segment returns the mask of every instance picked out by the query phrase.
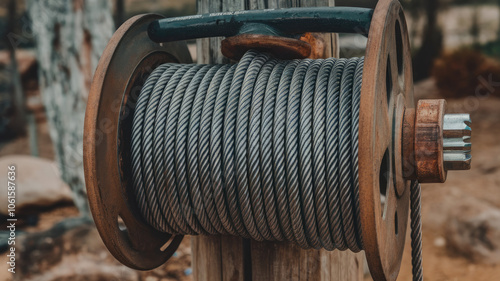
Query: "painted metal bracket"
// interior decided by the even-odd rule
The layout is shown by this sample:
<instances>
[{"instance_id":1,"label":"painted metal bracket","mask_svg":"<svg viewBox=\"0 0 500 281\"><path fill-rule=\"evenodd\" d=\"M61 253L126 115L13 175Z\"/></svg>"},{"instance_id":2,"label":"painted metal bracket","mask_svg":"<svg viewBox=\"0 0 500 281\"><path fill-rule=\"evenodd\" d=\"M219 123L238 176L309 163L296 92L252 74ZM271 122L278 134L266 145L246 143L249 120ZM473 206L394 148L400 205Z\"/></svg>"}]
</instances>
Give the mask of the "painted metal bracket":
<instances>
[{"instance_id":1,"label":"painted metal bracket","mask_svg":"<svg viewBox=\"0 0 500 281\"><path fill-rule=\"evenodd\" d=\"M373 13L373 9L345 7L314 7L309 8L268 9L264 10L249 10L234 12L217 13L162 19L154 21L149 25L148 34L151 40L158 43L212 37L228 37L245 34L268 35L295 38L306 32L343 33L355 33L367 36L369 31Z\"/></svg>"}]
</instances>

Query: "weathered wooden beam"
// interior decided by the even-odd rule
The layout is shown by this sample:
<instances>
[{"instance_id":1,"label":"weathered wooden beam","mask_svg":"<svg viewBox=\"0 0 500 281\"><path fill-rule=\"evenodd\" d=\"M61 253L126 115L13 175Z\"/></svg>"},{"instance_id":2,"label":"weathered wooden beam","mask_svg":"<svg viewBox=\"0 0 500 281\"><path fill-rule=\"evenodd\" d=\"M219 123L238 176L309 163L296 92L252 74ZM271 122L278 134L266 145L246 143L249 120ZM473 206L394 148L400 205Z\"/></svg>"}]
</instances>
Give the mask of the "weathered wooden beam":
<instances>
[{"instance_id":1,"label":"weathered wooden beam","mask_svg":"<svg viewBox=\"0 0 500 281\"><path fill-rule=\"evenodd\" d=\"M199 281L209 281L220 280L224 281L297 280L332 281L363 280L363 254L355 254L349 251L304 250L294 244L286 243L259 242L238 237L222 236L197 236L192 238L192 249L194 280ZM248 0L244 1L230 0L197 0L199 14L207 13L256 9L325 6L334 6L334 0ZM230 61L220 53L220 43L222 38L198 39L197 46L197 63L226 63ZM327 56L338 56L337 34L322 34L323 38L327 46Z\"/></svg>"}]
</instances>

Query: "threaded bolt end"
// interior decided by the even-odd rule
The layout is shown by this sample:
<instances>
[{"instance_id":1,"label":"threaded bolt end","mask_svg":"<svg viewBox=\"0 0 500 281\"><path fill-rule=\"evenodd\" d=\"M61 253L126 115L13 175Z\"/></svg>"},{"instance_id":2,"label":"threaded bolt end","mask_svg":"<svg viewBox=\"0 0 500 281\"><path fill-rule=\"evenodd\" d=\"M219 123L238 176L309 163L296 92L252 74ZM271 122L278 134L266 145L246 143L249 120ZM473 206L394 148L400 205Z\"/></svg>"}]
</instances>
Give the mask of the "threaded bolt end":
<instances>
[{"instance_id":1,"label":"threaded bolt end","mask_svg":"<svg viewBox=\"0 0 500 281\"><path fill-rule=\"evenodd\" d=\"M471 166L471 145L472 147L471 138L471 119L469 114L444 114L443 131L443 152L444 168L447 170L469 170Z\"/></svg>"}]
</instances>

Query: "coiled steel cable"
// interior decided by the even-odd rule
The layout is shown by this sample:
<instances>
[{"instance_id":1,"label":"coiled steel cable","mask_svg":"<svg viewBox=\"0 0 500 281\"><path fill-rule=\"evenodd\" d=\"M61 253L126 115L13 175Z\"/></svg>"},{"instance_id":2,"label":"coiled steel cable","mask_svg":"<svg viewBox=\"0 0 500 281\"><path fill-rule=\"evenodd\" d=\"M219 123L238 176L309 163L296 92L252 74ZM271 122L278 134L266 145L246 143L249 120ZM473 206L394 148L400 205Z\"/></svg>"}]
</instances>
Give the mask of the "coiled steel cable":
<instances>
[{"instance_id":1,"label":"coiled steel cable","mask_svg":"<svg viewBox=\"0 0 500 281\"><path fill-rule=\"evenodd\" d=\"M161 231L173 234L230 234L258 240L292 241L304 248L347 249L357 252L363 249L361 228L358 172L358 142L360 97L364 58L283 61L252 50L246 53L238 64L228 65L163 64L153 71L142 88L134 113L132 136L132 155L133 189L142 215L149 224ZM414 280L423 280L420 208L420 185L415 180L411 187L411 219L412 259Z\"/></svg>"},{"instance_id":2,"label":"coiled steel cable","mask_svg":"<svg viewBox=\"0 0 500 281\"><path fill-rule=\"evenodd\" d=\"M146 221L158 230L174 234L230 234L259 240L296 241L302 248L350 249L357 252L363 249L359 213L358 153L359 105L364 58L282 61L264 53L249 50L236 65L196 65L164 64L153 71L142 89L134 115L132 138L133 187L139 203L139 208Z\"/></svg>"}]
</instances>

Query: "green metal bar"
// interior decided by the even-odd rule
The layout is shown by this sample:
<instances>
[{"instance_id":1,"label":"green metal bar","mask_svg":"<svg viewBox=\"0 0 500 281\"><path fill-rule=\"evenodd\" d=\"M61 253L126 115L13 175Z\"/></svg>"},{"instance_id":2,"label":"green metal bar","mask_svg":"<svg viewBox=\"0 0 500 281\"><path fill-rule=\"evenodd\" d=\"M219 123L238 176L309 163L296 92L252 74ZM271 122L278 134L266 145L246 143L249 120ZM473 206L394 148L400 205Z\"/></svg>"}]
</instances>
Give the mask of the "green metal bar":
<instances>
[{"instance_id":1,"label":"green metal bar","mask_svg":"<svg viewBox=\"0 0 500 281\"><path fill-rule=\"evenodd\" d=\"M166 18L151 23L148 32L150 39L156 42L166 42L220 36L229 37L244 33L286 36L293 37L308 32L358 33L367 36L373 13L373 9L342 7L315 7L313 8L294 8L284 9L250 10L234 12L218 13L172 18Z\"/></svg>"}]
</instances>

